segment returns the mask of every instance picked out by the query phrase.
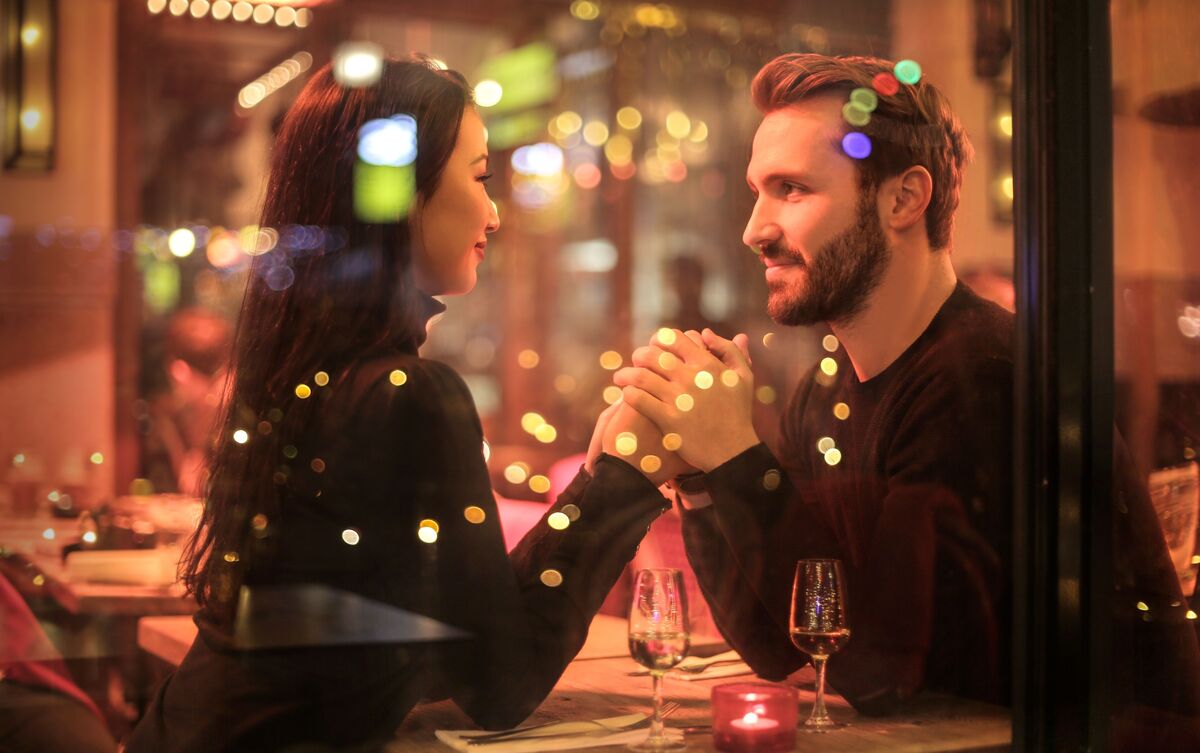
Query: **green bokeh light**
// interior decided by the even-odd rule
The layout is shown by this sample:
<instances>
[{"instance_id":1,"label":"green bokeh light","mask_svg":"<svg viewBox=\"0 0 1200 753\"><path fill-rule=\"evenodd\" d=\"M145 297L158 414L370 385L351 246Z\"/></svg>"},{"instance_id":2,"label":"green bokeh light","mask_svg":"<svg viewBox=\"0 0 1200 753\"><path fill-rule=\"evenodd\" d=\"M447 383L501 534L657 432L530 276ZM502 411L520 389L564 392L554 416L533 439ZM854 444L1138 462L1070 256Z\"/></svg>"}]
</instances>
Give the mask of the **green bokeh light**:
<instances>
[{"instance_id":1,"label":"green bokeh light","mask_svg":"<svg viewBox=\"0 0 1200 753\"><path fill-rule=\"evenodd\" d=\"M866 88L857 88L851 92L850 101L869 113L875 111L878 105L878 96L872 89Z\"/></svg>"},{"instance_id":2,"label":"green bokeh light","mask_svg":"<svg viewBox=\"0 0 1200 753\"><path fill-rule=\"evenodd\" d=\"M915 60L907 59L898 62L894 69L894 74L899 81L905 84L914 85L920 81L922 75L922 71L920 66Z\"/></svg>"},{"instance_id":3,"label":"green bokeh light","mask_svg":"<svg viewBox=\"0 0 1200 753\"><path fill-rule=\"evenodd\" d=\"M847 102L843 108L843 118L850 124L857 127L861 127L868 124L871 117L869 112L856 102Z\"/></svg>"},{"instance_id":4,"label":"green bokeh light","mask_svg":"<svg viewBox=\"0 0 1200 753\"><path fill-rule=\"evenodd\" d=\"M354 212L359 221L370 223L394 223L406 218L416 193L415 182L415 172L412 164L399 167L369 164L361 161L356 162L354 180Z\"/></svg>"}]
</instances>

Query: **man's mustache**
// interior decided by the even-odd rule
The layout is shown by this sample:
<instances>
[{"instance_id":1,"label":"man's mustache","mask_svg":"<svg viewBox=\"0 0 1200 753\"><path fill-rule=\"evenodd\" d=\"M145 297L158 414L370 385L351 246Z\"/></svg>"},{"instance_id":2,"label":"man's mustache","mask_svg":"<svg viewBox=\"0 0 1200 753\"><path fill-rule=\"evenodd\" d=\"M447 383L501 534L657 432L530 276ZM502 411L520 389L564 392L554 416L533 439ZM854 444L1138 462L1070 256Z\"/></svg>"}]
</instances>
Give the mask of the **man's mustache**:
<instances>
[{"instance_id":1,"label":"man's mustache","mask_svg":"<svg viewBox=\"0 0 1200 753\"><path fill-rule=\"evenodd\" d=\"M763 256L769 259L776 259L785 258L796 262L802 264L804 263L802 255L797 250L791 249L779 242L773 242L759 246Z\"/></svg>"}]
</instances>

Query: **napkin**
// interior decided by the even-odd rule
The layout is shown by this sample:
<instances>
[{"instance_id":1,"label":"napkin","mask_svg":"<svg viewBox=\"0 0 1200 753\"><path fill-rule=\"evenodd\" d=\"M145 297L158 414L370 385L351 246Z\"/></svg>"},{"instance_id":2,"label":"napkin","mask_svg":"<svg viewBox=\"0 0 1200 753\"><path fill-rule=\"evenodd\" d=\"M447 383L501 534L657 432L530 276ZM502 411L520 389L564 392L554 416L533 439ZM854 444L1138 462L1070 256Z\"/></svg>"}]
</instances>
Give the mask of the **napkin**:
<instances>
[{"instance_id":1,"label":"napkin","mask_svg":"<svg viewBox=\"0 0 1200 753\"><path fill-rule=\"evenodd\" d=\"M622 731L606 732L600 728L585 722L562 722L522 735L485 744L469 745L470 737L489 733L473 730L437 730L435 734L438 740L455 750L473 753L533 753L636 743L647 738L650 729L646 727ZM682 731L667 729L665 734L671 739L682 739ZM631 718L623 717L605 721Z\"/></svg>"}]
</instances>

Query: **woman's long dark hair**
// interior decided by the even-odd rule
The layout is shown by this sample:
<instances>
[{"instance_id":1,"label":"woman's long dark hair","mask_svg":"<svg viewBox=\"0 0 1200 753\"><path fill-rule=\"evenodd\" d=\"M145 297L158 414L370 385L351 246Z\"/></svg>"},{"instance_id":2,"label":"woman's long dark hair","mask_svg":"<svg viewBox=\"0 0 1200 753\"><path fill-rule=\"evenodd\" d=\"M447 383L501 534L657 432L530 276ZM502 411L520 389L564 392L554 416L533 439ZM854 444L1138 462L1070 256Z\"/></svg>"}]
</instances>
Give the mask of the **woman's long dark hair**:
<instances>
[{"instance_id":1,"label":"woman's long dark hair","mask_svg":"<svg viewBox=\"0 0 1200 753\"><path fill-rule=\"evenodd\" d=\"M324 371L333 382L362 354L385 343L417 339L424 329L422 296L413 283L408 222L364 223L355 218L353 190L359 131L365 122L401 114L411 115L417 123L416 202L432 195L456 143L463 113L471 103L470 89L460 73L439 69L424 57L384 61L380 80L371 87L351 88L338 84L329 64L314 74L285 116L274 145L261 225L268 237L279 234L274 249L253 259L238 323L224 412L216 442L209 456L205 506L197 530L188 543L180 566L182 581L198 601L229 617L246 568L277 507L281 486L288 481L287 452L308 421L314 401L297 397L298 384L314 389L314 373Z\"/></svg>"}]
</instances>

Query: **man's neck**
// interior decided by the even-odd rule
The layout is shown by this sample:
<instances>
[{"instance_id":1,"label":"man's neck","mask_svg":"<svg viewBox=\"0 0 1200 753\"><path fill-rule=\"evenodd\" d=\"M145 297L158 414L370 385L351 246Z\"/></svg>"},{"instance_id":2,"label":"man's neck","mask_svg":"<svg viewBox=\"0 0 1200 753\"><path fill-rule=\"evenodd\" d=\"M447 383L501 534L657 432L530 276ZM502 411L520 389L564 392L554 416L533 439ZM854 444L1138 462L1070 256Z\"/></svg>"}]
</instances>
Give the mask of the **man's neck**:
<instances>
[{"instance_id":1,"label":"man's neck","mask_svg":"<svg viewBox=\"0 0 1200 753\"><path fill-rule=\"evenodd\" d=\"M906 258L894 258L864 310L849 323L831 324L832 330L845 348L860 382L865 382L882 372L910 347L925 330L953 291L957 281L948 250L935 252L919 249L908 249Z\"/></svg>"}]
</instances>

